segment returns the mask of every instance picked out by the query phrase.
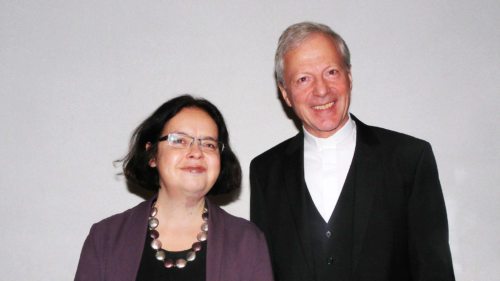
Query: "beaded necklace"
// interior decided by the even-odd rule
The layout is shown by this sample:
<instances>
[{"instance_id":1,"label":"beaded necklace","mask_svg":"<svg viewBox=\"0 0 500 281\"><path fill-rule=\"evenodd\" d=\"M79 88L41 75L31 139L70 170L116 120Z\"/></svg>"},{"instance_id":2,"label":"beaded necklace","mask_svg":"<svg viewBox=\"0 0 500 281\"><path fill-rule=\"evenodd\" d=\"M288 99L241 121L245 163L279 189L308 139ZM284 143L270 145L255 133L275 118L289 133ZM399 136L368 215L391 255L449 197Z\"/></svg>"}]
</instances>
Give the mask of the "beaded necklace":
<instances>
[{"instance_id":1,"label":"beaded necklace","mask_svg":"<svg viewBox=\"0 0 500 281\"><path fill-rule=\"evenodd\" d=\"M197 235L197 241L193 243L191 248L186 255L186 258L181 258L174 260L166 257L166 253L164 249L162 249L162 245L159 239L159 233L156 229L160 223L156 216L158 212L157 207L156 209L156 202L151 209L150 216L148 220L149 234L153 240L151 243L151 247L156 251L155 256L157 260L163 262L165 268L171 268L175 267L181 269L185 267L188 262L193 262L196 258L196 252L199 252L202 248L202 242L206 241L208 233L208 209L205 207L203 208L202 217L203 222L200 228L202 230Z\"/></svg>"}]
</instances>

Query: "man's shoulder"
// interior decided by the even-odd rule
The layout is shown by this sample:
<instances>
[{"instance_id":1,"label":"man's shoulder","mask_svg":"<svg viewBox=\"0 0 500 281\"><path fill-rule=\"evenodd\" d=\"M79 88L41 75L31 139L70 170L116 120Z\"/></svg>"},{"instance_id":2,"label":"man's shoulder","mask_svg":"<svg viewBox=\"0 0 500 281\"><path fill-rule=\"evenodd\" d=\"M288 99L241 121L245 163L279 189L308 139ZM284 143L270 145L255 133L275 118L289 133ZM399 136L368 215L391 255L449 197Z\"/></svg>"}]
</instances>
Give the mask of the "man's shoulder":
<instances>
[{"instance_id":1,"label":"man's shoulder","mask_svg":"<svg viewBox=\"0 0 500 281\"><path fill-rule=\"evenodd\" d=\"M417 137L404 133L380 127L373 126L369 126L378 137L386 141L406 143L421 143L426 142L426 141Z\"/></svg>"},{"instance_id":2,"label":"man's shoulder","mask_svg":"<svg viewBox=\"0 0 500 281\"><path fill-rule=\"evenodd\" d=\"M382 156L392 160L399 160L406 163L414 163L414 161L418 161L422 154L430 151L432 154L432 149L430 143L426 141L416 137L403 133L379 127L365 125L367 124L357 123L357 143L364 152L365 153L376 153L376 155Z\"/></svg>"},{"instance_id":3,"label":"man's shoulder","mask_svg":"<svg viewBox=\"0 0 500 281\"><path fill-rule=\"evenodd\" d=\"M368 125L362 122L355 118L356 125L357 127L358 137L365 141L377 142L383 145L396 146L400 145L419 146L424 146L428 145L428 142L424 140L408 134L396 131L389 129L376 126Z\"/></svg>"}]
</instances>

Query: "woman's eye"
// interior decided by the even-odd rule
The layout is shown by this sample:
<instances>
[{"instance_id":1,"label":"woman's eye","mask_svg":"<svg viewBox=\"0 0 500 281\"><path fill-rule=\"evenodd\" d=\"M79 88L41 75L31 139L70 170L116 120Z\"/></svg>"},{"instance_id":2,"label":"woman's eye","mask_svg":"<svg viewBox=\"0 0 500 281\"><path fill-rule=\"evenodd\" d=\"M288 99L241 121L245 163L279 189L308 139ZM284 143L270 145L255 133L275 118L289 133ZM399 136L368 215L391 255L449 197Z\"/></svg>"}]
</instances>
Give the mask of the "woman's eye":
<instances>
[{"instance_id":1,"label":"woman's eye","mask_svg":"<svg viewBox=\"0 0 500 281\"><path fill-rule=\"evenodd\" d=\"M172 144L183 145L189 144L189 140L186 138L180 137L176 137L178 138L172 138L171 141Z\"/></svg>"},{"instance_id":2,"label":"woman's eye","mask_svg":"<svg viewBox=\"0 0 500 281\"><path fill-rule=\"evenodd\" d=\"M181 144L185 143L185 140L180 138L176 138L178 139L174 139L173 138L172 143L177 144Z\"/></svg>"},{"instance_id":3,"label":"woman's eye","mask_svg":"<svg viewBox=\"0 0 500 281\"><path fill-rule=\"evenodd\" d=\"M205 142L203 145L204 147L209 149L211 150L215 150L217 147L216 143L210 142Z\"/></svg>"}]
</instances>

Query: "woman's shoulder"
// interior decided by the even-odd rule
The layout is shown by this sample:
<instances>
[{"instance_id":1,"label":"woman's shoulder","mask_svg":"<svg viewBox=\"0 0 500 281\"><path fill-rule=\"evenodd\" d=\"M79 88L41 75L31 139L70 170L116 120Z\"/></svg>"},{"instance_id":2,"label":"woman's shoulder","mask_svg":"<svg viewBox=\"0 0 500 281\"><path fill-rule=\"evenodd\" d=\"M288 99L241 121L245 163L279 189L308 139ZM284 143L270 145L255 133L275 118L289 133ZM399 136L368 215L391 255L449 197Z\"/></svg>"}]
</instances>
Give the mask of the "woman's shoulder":
<instances>
[{"instance_id":1,"label":"woman's shoulder","mask_svg":"<svg viewBox=\"0 0 500 281\"><path fill-rule=\"evenodd\" d=\"M92 226L92 230L98 232L106 232L108 233L119 232L131 225L134 225L147 220L149 209L150 204L151 206L151 199L142 202L135 206L131 208L120 213L115 214L100 221L96 223Z\"/></svg>"}]
</instances>

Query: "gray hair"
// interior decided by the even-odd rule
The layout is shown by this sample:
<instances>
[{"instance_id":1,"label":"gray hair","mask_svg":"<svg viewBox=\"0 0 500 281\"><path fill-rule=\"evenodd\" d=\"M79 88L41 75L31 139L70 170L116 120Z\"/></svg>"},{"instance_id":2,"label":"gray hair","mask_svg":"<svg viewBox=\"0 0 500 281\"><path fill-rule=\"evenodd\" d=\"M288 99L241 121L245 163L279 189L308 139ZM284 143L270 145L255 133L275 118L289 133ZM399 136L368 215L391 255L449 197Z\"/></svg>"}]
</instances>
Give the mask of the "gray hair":
<instances>
[{"instance_id":1,"label":"gray hair","mask_svg":"<svg viewBox=\"0 0 500 281\"><path fill-rule=\"evenodd\" d=\"M317 33L325 35L331 38L336 44L342 56L343 61L346 67L349 69L351 68L350 57L350 52L343 38L326 25L312 22L301 22L289 26L281 35L278 42L278 45L275 56L275 73L278 84L284 86L284 79L283 75L284 69L284 57L287 52L296 47L312 34L317 34Z\"/></svg>"}]
</instances>

